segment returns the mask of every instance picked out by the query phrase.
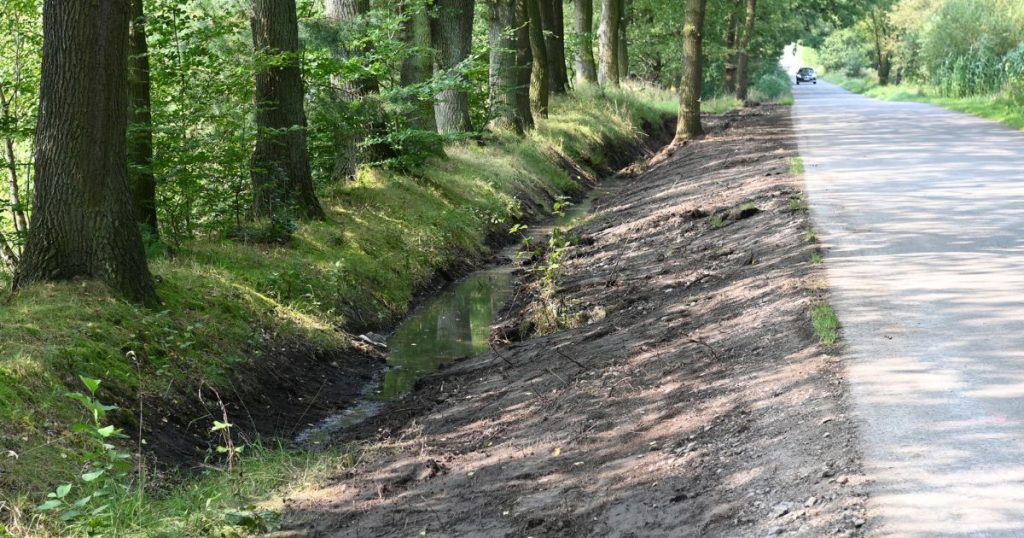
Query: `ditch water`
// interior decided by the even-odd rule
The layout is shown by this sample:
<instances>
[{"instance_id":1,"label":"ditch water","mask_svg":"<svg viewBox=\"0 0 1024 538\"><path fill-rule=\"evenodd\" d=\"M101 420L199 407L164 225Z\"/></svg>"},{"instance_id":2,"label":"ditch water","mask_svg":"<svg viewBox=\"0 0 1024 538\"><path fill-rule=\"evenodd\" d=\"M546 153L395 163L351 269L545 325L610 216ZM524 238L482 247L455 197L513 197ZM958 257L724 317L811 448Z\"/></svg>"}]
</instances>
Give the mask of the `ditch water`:
<instances>
[{"instance_id":1,"label":"ditch water","mask_svg":"<svg viewBox=\"0 0 1024 538\"><path fill-rule=\"evenodd\" d=\"M387 340L389 351L387 359L388 367L380 378L368 384L355 405L308 428L297 436L296 443L312 448L324 445L337 433L381 412L386 402L398 399L411 391L417 380L438 370L442 365L488 351L491 328L500 310L511 298L514 291L513 258L519 245L511 245L501 251L501 258L511 260L498 266L491 266L475 271L426 302L412 313ZM553 218L546 226L531 228L529 235L535 241L546 240L553 228L574 226L593 210L594 199L620 191L624 182L613 181L596 188L580 202L570 206L563 215Z\"/></svg>"}]
</instances>

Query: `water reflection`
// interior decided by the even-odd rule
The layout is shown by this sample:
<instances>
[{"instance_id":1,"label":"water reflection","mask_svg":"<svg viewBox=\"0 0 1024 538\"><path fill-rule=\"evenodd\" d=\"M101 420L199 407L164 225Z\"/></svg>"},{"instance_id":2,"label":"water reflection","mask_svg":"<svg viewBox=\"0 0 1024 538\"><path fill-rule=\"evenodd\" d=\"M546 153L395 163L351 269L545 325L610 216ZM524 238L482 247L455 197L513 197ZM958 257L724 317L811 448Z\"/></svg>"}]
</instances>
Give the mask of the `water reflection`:
<instances>
[{"instance_id":1,"label":"water reflection","mask_svg":"<svg viewBox=\"0 0 1024 538\"><path fill-rule=\"evenodd\" d=\"M456 359L475 355L487 350L491 326L498 312L510 297L512 290L512 275L509 267L505 266L474 273L415 312L387 341L392 350L387 361L393 368L386 373L378 397L387 400L398 398L408 392L419 378L436 371L439 366Z\"/></svg>"}]
</instances>

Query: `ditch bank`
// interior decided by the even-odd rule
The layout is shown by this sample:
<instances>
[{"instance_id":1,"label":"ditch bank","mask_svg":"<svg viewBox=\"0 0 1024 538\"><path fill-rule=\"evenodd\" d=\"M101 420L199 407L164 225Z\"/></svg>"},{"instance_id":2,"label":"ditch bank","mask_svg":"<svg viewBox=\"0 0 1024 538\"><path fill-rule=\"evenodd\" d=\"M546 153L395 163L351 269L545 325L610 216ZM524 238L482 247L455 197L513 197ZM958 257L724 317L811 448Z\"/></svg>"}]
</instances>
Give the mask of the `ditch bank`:
<instances>
[{"instance_id":1,"label":"ditch bank","mask_svg":"<svg viewBox=\"0 0 1024 538\"><path fill-rule=\"evenodd\" d=\"M494 349L422 379L412 393L332 441L364 445L357 463L316 488L280 501L286 522L280 536L405 536L413 534L456 536L855 536L864 524L864 484L842 367L832 349L821 346L812 328L808 311L826 298L825 276L816 259L800 178L790 171L796 148L788 108L765 105L711 120L707 138L663 150L638 169L622 190L597 203L598 212L571 232L580 240L565 250L554 283L528 278L495 334Z\"/></svg>"},{"instance_id":2,"label":"ditch bank","mask_svg":"<svg viewBox=\"0 0 1024 538\"><path fill-rule=\"evenodd\" d=\"M210 435L209 426L215 420L229 420L237 443L244 444L257 440L289 443L301 432L362 402L366 393L380 383L387 367L387 352L358 339L352 340L349 348L323 348L311 343L281 338L264 332L263 354L214 389L196 372L188 377L192 381L154 393L140 394L145 412L141 426L137 414L127 410L138 409L138 401L119 401L126 411L117 416L118 425L138 439L139 431L146 440L146 448L158 472L175 474L183 470L198 469L208 461L219 459L214 449L219 440ZM639 158L648 157L671 140L675 119L667 116L660 124L644 124L644 134L633 139L602 142L602 162L573 161L562 155L549 155L577 184L578 189L570 195L579 200L605 176ZM473 271L509 261L495 256L476 258L467 253L450 257L458 261L439 269L418 289L410 309L411 313ZM392 318L375 323L353 321L339 329L351 334L368 332L391 333L405 318ZM550 208L556 197L550 197L546 206L523 196L523 223L536 223L551 219ZM497 251L516 240L503 229L492 231L485 241L490 249ZM122 393L114 387L111 394ZM190 395L189 387L197 388Z\"/></svg>"}]
</instances>

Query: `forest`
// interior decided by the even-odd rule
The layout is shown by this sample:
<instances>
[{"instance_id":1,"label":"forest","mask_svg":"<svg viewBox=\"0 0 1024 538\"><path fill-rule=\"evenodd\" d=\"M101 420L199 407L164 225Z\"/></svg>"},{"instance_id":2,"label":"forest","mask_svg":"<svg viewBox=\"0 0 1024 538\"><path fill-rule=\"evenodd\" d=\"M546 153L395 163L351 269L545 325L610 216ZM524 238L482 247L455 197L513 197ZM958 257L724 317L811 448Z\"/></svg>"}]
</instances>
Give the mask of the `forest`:
<instances>
[{"instance_id":1,"label":"forest","mask_svg":"<svg viewBox=\"0 0 1024 538\"><path fill-rule=\"evenodd\" d=\"M342 375L350 363L374 361L353 342L357 334L388 330L424 295L517 238L511 233L552 213L634 159L649 140L698 140L710 115L765 103L792 104L789 77L777 63L785 45L798 42L817 49L821 64L854 77L875 66L880 82L914 81L940 88L944 95L1022 94L1004 73L1023 66L1021 47L1004 39L935 52L935 37L968 10L978 25L1021 23L1022 11L1009 0L947 2L858 0L241 0L6 0L0 18L0 156L5 181L0 184L0 440L0 531L16 535L224 535L262 528L264 515L242 507L247 496L268 492L312 467L335 465L350 453L308 454L281 443L275 424L259 432L233 426L227 411L278 385L315 399L308 375L321 369ZM247 460L248 475L231 472Z\"/></svg>"}]
</instances>

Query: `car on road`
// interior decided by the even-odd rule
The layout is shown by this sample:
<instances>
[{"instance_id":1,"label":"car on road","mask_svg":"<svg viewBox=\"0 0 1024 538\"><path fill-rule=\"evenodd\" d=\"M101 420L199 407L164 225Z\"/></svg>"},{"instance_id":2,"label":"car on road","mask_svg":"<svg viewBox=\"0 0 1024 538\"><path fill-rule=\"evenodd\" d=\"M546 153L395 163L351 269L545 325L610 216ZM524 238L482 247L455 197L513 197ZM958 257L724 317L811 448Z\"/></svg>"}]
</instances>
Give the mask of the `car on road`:
<instances>
[{"instance_id":1,"label":"car on road","mask_svg":"<svg viewBox=\"0 0 1024 538\"><path fill-rule=\"evenodd\" d=\"M806 67L803 67L798 70L796 74L796 84L798 85L802 82L810 82L816 85L816 75L814 69Z\"/></svg>"}]
</instances>

